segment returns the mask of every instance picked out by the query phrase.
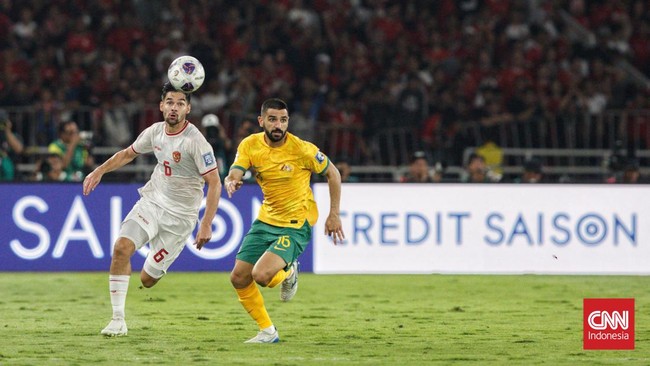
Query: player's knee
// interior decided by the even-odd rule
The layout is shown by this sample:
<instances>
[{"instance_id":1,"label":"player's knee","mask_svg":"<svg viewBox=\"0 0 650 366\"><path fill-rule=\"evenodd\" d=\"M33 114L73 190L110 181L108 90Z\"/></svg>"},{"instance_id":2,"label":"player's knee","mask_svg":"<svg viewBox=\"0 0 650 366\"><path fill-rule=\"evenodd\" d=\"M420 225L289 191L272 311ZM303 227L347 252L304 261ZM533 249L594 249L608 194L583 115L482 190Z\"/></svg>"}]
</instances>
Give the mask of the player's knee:
<instances>
[{"instance_id":1,"label":"player's knee","mask_svg":"<svg viewBox=\"0 0 650 366\"><path fill-rule=\"evenodd\" d=\"M252 276L254 281L259 285L263 287L266 287L273 277L273 274L262 270L258 270L257 267L253 269Z\"/></svg>"},{"instance_id":2,"label":"player's knee","mask_svg":"<svg viewBox=\"0 0 650 366\"><path fill-rule=\"evenodd\" d=\"M150 288L154 286L158 281L160 279L156 279L152 277L148 274L146 272L142 271L140 275L141 282L144 287L146 288Z\"/></svg>"},{"instance_id":3,"label":"player's knee","mask_svg":"<svg viewBox=\"0 0 650 366\"><path fill-rule=\"evenodd\" d=\"M238 288L243 288L250 284L251 280L250 275L244 275L240 273L233 271L230 275L230 280L233 287Z\"/></svg>"},{"instance_id":4,"label":"player's knee","mask_svg":"<svg viewBox=\"0 0 650 366\"><path fill-rule=\"evenodd\" d=\"M148 280L142 279L141 280L143 287L148 288L150 288L154 286L157 282L157 280L153 280L149 279Z\"/></svg>"},{"instance_id":5,"label":"player's knee","mask_svg":"<svg viewBox=\"0 0 650 366\"><path fill-rule=\"evenodd\" d=\"M127 259L131 257L135 250L134 243L127 239L121 238L116 242L113 252L113 257L121 259Z\"/></svg>"}]
</instances>

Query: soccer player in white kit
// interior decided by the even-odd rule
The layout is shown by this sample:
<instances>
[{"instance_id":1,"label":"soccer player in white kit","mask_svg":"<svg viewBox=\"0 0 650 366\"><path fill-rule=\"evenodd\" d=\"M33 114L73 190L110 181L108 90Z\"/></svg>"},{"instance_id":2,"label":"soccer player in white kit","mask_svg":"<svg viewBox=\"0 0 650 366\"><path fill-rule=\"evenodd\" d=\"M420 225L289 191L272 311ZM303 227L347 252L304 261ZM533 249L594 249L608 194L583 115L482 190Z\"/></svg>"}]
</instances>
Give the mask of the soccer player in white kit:
<instances>
[{"instance_id":1,"label":"soccer player in white kit","mask_svg":"<svg viewBox=\"0 0 650 366\"><path fill-rule=\"evenodd\" d=\"M116 153L87 176L83 183L83 194L88 195L97 187L103 175L129 163L140 154L153 152L157 160L157 164L148 182L139 190L140 198L123 221L118 238L115 243L109 277L110 298L113 310L112 320L100 333L109 336L120 336L128 334L125 319L125 303L131 272L130 259L137 249L150 242L150 250L140 274L142 285L148 289L157 283L184 248L186 240L197 224L200 205L203 198L204 183L208 183L205 211L194 243L199 250L212 238L212 221L216 214L221 190L221 184L213 149L199 130L185 118L191 109L190 95L176 90L167 82L163 87L159 108L165 121L155 123L140 134L132 145Z\"/></svg>"}]
</instances>

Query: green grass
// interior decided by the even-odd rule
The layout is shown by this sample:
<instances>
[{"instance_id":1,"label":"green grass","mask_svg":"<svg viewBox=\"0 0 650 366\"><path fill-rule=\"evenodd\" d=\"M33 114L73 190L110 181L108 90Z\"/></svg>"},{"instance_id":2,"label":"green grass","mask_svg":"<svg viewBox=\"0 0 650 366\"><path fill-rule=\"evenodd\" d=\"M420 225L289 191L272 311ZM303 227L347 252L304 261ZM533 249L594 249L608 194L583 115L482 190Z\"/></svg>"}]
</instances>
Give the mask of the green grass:
<instances>
[{"instance_id":1,"label":"green grass","mask_svg":"<svg viewBox=\"0 0 650 366\"><path fill-rule=\"evenodd\" d=\"M533 276L378 275L334 276L301 275L300 290L291 303L280 303L278 289L263 289L267 307L280 333L282 342L272 345L246 345L241 343L255 334L257 327L241 307L225 273L185 273L171 272L153 289L140 289L138 276L133 275L127 301L128 337L106 338L98 334L109 320L111 312L105 273L0 273L0 365L304 365L410 365L451 364L509 365L513 364L584 365L649 365L650 359L650 277L604 276ZM582 302L584 297L632 297L636 299L636 349L632 351L586 351L582 349Z\"/></svg>"}]
</instances>

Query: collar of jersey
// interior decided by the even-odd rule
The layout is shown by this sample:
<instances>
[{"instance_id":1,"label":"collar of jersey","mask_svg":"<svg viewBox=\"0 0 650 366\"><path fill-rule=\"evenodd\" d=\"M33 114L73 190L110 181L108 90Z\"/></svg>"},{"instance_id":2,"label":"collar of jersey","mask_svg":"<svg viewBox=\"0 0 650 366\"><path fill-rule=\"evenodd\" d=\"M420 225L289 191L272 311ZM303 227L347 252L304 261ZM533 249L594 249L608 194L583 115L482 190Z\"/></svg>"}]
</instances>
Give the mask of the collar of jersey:
<instances>
[{"instance_id":1,"label":"collar of jersey","mask_svg":"<svg viewBox=\"0 0 650 366\"><path fill-rule=\"evenodd\" d=\"M186 129L189 124L189 121L187 120L185 120L185 124L178 132L174 133L168 133L166 130L166 124L165 127L165 134L168 136L175 136L180 134Z\"/></svg>"}]
</instances>

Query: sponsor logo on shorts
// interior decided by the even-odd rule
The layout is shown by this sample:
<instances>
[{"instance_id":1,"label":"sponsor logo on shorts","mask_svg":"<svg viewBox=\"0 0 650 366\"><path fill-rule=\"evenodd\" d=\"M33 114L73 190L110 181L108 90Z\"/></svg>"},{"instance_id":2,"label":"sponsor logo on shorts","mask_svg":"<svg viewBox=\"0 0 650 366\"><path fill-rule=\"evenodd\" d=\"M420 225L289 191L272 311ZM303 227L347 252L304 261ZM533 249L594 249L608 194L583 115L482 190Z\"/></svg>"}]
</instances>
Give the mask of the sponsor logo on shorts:
<instances>
[{"instance_id":1,"label":"sponsor logo on shorts","mask_svg":"<svg viewBox=\"0 0 650 366\"><path fill-rule=\"evenodd\" d=\"M149 225L149 221L140 214L138 213L137 215L139 219L141 219L145 224Z\"/></svg>"}]
</instances>

